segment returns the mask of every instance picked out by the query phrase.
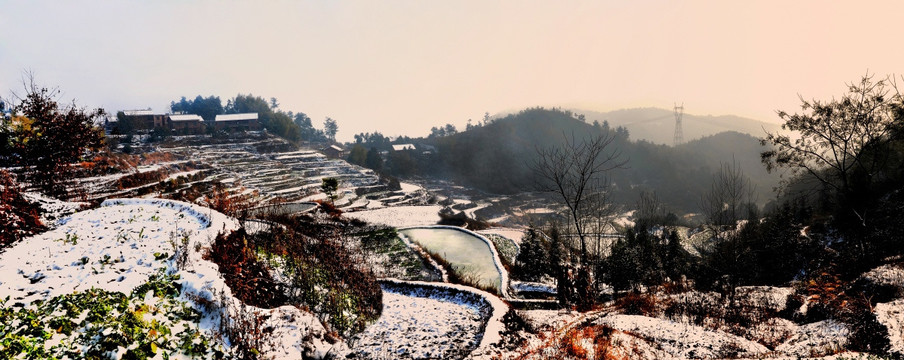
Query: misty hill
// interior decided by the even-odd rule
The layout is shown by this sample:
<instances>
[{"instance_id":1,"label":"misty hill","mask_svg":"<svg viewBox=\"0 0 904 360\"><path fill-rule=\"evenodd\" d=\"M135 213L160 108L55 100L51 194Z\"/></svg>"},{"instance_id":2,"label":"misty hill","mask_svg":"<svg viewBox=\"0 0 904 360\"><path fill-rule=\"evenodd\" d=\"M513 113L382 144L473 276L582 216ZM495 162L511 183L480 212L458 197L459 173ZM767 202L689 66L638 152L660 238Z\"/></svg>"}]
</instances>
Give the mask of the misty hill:
<instances>
[{"instance_id":1,"label":"misty hill","mask_svg":"<svg viewBox=\"0 0 904 360\"><path fill-rule=\"evenodd\" d=\"M489 124L449 136L421 139L437 148L437 155L428 161L419 162L416 173L450 179L493 193L511 193L534 190L536 185L531 166L535 161L538 148L545 148L562 144L565 136L581 137L608 131L617 136L611 146L622 152L622 156L629 159L628 168L611 173L615 188L615 201L633 205L641 191L656 191L661 199L676 210L695 211L701 195L710 188L713 173L718 171L720 162L731 162L733 157L756 186L760 203L767 200L778 180L776 175L766 173L758 159L762 148L757 139L749 135L737 132L725 132L686 143L676 148L644 141L632 141L633 134L625 128L608 128L604 125L595 126L575 119L570 112L537 108L532 108L493 121Z\"/></svg>"},{"instance_id":2,"label":"misty hill","mask_svg":"<svg viewBox=\"0 0 904 360\"><path fill-rule=\"evenodd\" d=\"M608 121L609 125L613 127L625 127L631 134L633 139L646 140L655 143L673 145L675 122L674 110L656 108L636 108L602 112L574 109L573 113L584 114L588 123ZM781 131L780 125L732 115L713 116L709 115L703 116L684 113L682 117L684 141L696 139L726 131L734 131L751 135L755 137L763 137L766 131L771 132Z\"/></svg>"}]
</instances>

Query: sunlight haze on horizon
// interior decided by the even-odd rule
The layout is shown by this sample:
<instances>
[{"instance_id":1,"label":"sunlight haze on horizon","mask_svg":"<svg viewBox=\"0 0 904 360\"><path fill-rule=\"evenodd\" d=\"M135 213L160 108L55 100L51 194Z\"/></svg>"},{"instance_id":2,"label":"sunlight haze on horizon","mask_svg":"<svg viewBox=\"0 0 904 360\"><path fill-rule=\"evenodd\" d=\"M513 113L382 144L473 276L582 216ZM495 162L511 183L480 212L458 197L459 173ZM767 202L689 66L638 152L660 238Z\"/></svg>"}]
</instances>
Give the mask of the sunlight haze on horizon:
<instances>
[{"instance_id":1,"label":"sunlight haze on horizon","mask_svg":"<svg viewBox=\"0 0 904 360\"><path fill-rule=\"evenodd\" d=\"M162 113L181 97L218 95L223 103L240 93L278 99L281 110L307 113L319 129L328 115L339 122L339 141L350 141L355 133L379 131L386 135L427 136L431 127L450 123L463 130L468 119L478 122L485 112L497 114L535 106L574 108L602 111L641 107L671 108L675 102L683 103L687 114L735 115L777 123L776 110L799 111L799 97L826 99L841 96L847 84L870 72L879 78L904 72L904 48L900 44L904 21L904 2L749 1L745 2L691 1L534 1L516 2L456 1L233 1L225 2L205 1L0 1L0 98L22 90L23 73L31 70L39 84L62 89L62 100L110 111L149 108Z\"/></svg>"}]
</instances>

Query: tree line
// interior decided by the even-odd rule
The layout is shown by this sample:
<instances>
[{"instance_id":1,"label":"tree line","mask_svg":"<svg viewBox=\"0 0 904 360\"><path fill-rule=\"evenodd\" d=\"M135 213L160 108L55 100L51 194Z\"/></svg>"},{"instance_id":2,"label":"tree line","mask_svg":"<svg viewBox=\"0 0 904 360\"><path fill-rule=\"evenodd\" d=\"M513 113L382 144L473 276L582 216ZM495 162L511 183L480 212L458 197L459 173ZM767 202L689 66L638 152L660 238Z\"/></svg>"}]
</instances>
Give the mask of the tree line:
<instances>
[{"instance_id":1,"label":"tree line","mask_svg":"<svg viewBox=\"0 0 904 360\"><path fill-rule=\"evenodd\" d=\"M217 115L243 113L257 113L260 124L271 133L293 142L311 142L320 143L335 142L335 137L338 132L338 122L330 117L325 118L321 129L315 128L311 119L304 112L283 111L279 106L279 102L275 97L271 97L269 101L259 96L240 94L227 100L224 106L219 96L212 96L204 97L199 95L192 99L182 96L179 101L171 101L170 110L174 113L195 114L201 116L206 122L212 122ZM118 112L117 116L120 122L119 130L120 134L129 135L134 134L135 130L129 123L123 112ZM156 129L154 134L158 137L167 135L166 129ZM207 130L212 133L212 127Z\"/></svg>"}]
</instances>

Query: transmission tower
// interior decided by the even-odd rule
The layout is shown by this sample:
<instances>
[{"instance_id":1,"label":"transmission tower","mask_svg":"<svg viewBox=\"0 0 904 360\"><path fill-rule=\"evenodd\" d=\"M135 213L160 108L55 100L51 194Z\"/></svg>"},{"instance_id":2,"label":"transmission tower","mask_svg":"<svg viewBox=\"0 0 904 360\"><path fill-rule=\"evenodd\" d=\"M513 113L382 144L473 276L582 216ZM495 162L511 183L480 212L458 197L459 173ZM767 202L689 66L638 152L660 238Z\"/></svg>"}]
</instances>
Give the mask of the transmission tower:
<instances>
[{"instance_id":1,"label":"transmission tower","mask_svg":"<svg viewBox=\"0 0 904 360\"><path fill-rule=\"evenodd\" d=\"M683 104L680 106L676 104L674 108L675 114L675 123L674 142L674 146L677 146L683 143L683 131L682 122L683 108Z\"/></svg>"}]
</instances>

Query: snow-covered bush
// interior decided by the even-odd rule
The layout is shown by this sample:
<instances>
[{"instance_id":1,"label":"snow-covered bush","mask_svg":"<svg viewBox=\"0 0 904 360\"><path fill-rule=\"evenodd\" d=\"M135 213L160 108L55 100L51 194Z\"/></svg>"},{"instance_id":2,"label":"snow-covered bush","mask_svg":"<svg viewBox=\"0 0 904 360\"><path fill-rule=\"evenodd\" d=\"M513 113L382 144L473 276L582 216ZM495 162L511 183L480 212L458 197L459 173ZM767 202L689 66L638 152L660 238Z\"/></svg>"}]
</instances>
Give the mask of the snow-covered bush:
<instances>
[{"instance_id":1,"label":"snow-covered bush","mask_svg":"<svg viewBox=\"0 0 904 360\"><path fill-rule=\"evenodd\" d=\"M66 358L81 359L119 358L126 359L171 358L211 359L224 357L222 347L212 338L204 334L197 324L202 315L186 303L177 299L180 293L179 276L166 275L161 272L137 287L130 294L93 288L85 291L61 295L23 307L6 304L5 300L0 299L0 358Z\"/></svg>"},{"instance_id":2,"label":"snow-covered bush","mask_svg":"<svg viewBox=\"0 0 904 360\"><path fill-rule=\"evenodd\" d=\"M278 224L268 230L245 236L245 241L272 269L274 278L278 281L285 294L285 304L306 307L319 317L321 321L340 336L348 336L361 331L365 326L378 318L382 308L382 293L374 275L366 266L363 255L356 249L349 248L343 237L356 233L364 233L363 229L340 217L329 216L315 217L308 215L284 216L263 217Z\"/></svg>"}]
</instances>

